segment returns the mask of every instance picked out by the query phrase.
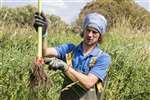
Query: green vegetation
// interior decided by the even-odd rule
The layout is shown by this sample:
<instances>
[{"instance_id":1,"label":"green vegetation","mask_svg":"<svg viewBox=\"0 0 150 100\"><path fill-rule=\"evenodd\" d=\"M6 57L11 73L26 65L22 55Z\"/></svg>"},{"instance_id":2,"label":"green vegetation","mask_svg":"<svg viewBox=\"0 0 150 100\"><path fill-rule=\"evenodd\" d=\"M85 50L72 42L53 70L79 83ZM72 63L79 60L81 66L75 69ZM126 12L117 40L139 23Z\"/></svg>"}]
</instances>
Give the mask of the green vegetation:
<instances>
[{"instance_id":1,"label":"green vegetation","mask_svg":"<svg viewBox=\"0 0 150 100\"><path fill-rule=\"evenodd\" d=\"M48 76L51 81L50 88L44 91L43 89L39 89L39 91L35 93L29 89L28 84L29 75L29 71L30 67L36 56L37 52L37 34L32 26L32 20L34 12L34 8L29 6L21 8L13 9L4 8L0 9L0 18L1 16L0 23L0 96L0 100L28 100L26 99L33 100L36 96L36 100L58 100L58 98L63 80L62 75L59 71L49 71L45 65L45 71L47 72ZM143 25L142 25L140 29L136 27L132 27L133 25L131 21L131 17L119 17L119 19L116 19L116 23L113 23L113 26L110 26L109 30L106 34L103 44L102 43L101 48L109 53L112 57L112 65L109 71L108 77L109 75L108 83L105 90L105 100L150 100L150 55L150 31L146 31L149 29ZM72 31L72 27L65 24L59 17L55 16L47 16L51 22L49 26L49 30L48 39L49 46L54 46L65 43L70 42L76 44L81 41L79 34L74 34ZM108 2L112 0L103 0ZM144 25L149 25L148 23Z\"/></svg>"},{"instance_id":2,"label":"green vegetation","mask_svg":"<svg viewBox=\"0 0 150 100\"><path fill-rule=\"evenodd\" d=\"M109 28L114 26L117 23L121 21L122 21L122 17L124 17L128 19L130 21L131 27L136 28L141 30L145 30L148 29L147 31L150 31L149 29L147 28L150 26L150 22L149 17L150 19L150 13L143 8L142 8L135 4L136 3L132 0L94 0L93 2L89 3L84 7L80 13L79 18L77 21L78 25L81 25L82 20L85 14L92 12L96 12L101 13L107 18L109 23L108 24Z\"/></svg>"}]
</instances>

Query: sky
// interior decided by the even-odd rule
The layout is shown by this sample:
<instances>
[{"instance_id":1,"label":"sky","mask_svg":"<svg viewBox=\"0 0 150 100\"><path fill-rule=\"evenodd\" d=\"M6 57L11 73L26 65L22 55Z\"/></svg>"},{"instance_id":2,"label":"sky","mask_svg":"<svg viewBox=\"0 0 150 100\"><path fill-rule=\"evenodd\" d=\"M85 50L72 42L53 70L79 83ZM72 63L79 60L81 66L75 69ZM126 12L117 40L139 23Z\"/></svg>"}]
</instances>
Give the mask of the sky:
<instances>
[{"instance_id":1,"label":"sky","mask_svg":"<svg viewBox=\"0 0 150 100\"><path fill-rule=\"evenodd\" d=\"M143 7L150 12L150 0L134 0L137 4Z\"/></svg>"},{"instance_id":2,"label":"sky","mask_svg":"<svg viewBox=\"0 0 150 100\"><path fill-rule=\"evenodd\" d=\"M45 13L49 14L53 14L61 17L65 22L69 24L74 21L77 17L80 11L87 3L93 1L91 0L42 0L43 6L42 8ZM0 0L0 7L17 7L26 5L30 4L35 6L36 8L37 6L37 1L39 0ZM142 6L146 9L150 11L150 0L135 0L135 2L141 6Z\"/></svg>"}]
</instances>

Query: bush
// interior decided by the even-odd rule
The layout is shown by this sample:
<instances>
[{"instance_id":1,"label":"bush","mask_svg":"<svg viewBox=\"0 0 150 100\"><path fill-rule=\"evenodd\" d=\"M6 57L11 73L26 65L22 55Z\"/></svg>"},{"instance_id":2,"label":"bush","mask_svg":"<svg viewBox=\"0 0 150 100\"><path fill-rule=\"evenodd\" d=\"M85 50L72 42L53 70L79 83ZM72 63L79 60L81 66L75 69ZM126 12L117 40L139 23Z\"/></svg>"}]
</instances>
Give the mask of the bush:
<instances>
[{"instance_id":1,"label":"bush","mask_svg":"<svg viewBox=\"0 0 150 100\"><path fill-rule=\"evenodd\" d=\"M131 26L132 28L136 28L140 30L145 30L149 31L150 23L150 19L149 21L150 15L150 13L143 8L142 8L136 4L135 3L133 0L106 0L100 1L102 0L97 0L87 4L81 11L79 15L79 19L77 19L77 25L79 25L80 26L82 22L83 17L88 13L95 12L103 14L108 20L108 26L109 28L113 27L117 22L122 20L122 17L124 17L128 19L130 19Z\"/></svg>"}]
</instances>

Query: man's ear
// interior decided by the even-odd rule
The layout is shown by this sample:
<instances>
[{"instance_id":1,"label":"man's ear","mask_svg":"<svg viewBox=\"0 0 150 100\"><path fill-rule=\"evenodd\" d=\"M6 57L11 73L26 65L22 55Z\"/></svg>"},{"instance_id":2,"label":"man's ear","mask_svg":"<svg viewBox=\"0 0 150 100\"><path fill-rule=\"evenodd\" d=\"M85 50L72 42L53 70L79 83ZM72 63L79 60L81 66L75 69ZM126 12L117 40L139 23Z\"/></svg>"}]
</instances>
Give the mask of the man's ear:
<instances>
[{"instance_id":1,"label":"man's ear","mask_svg":"<svg viewBox=\"0 0 150 100\"><path fill-rule=\"evenodd\" d=\"M103 40L103 36L100 34L98 41L100 44L101 44Z\"/></svg>"}]
</instances>

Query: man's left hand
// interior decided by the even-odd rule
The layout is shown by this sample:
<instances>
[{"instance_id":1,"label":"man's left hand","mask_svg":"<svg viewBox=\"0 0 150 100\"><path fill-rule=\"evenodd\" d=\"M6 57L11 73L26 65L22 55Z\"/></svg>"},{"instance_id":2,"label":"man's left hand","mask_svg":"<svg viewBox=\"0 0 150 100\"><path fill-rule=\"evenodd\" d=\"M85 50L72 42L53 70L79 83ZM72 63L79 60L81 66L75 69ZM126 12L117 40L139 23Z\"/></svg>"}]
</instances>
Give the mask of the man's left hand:
<instances>
[{"instance_id":1,"label":"man's left hand","mask_svg":"<svg viewBox=\"0 0 150 100\"><path fill-rule=\"evenodd\" d=\"M49 69L58 70L66 71L67 69L67 64L63 61L59 59L55 58L46 58L44 59L45 63L45 64L49 65Z\"/></svg>"}]
</instances>

